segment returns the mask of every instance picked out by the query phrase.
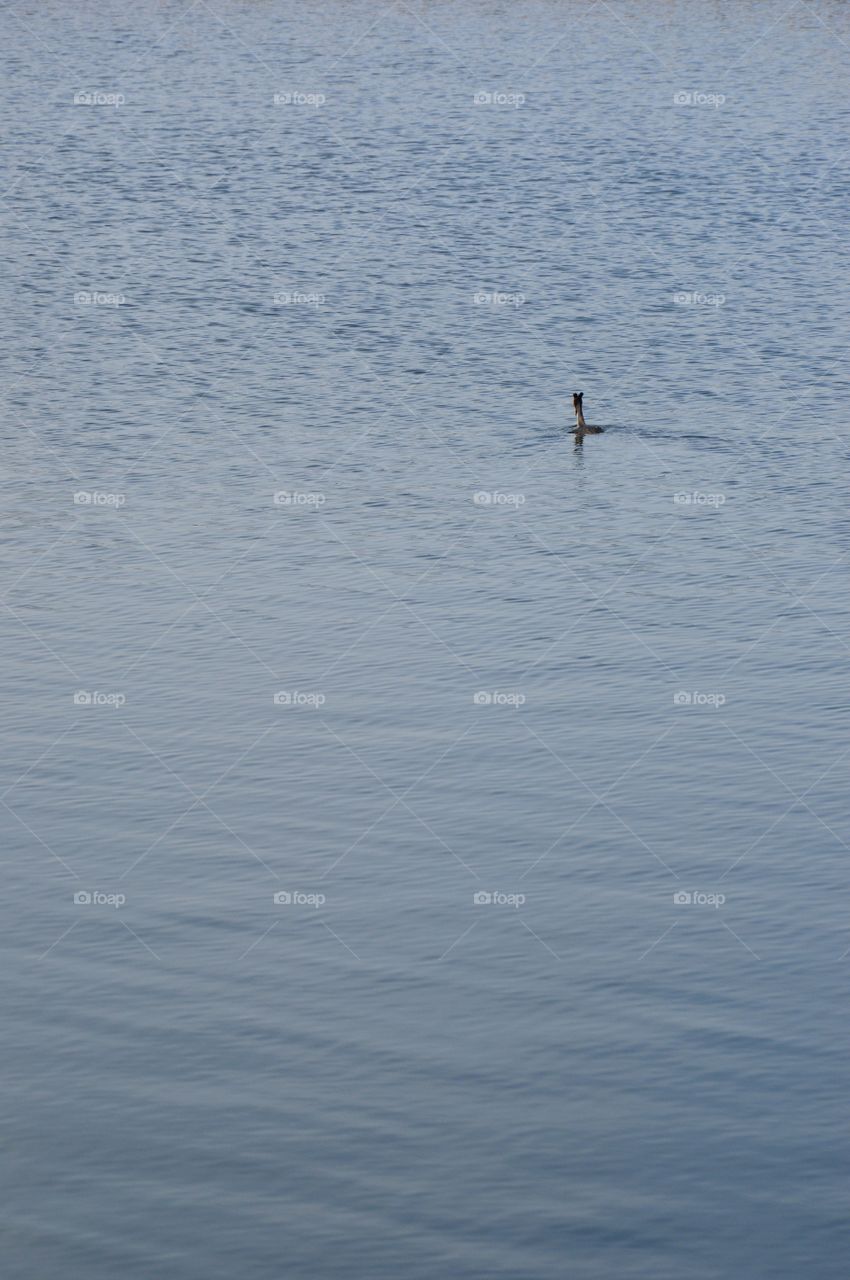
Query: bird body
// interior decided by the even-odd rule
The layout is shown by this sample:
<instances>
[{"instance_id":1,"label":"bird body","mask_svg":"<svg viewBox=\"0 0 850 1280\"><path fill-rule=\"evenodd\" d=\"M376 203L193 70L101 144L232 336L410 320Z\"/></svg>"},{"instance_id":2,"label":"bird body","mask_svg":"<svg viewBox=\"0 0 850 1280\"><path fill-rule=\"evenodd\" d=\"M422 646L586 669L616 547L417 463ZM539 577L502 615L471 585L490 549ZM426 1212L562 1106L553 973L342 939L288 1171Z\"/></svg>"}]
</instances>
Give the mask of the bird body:
<instances>
[{"instance_id":1,"label":"bird body","mask_svg":"<svg viewBox=\"0 0 850 1280\"><path fill-rule=\"evenodd\" d=\"M573 403L573 409L576 416L576 426L573 430L579 440L586 434L597 434L602 433L603 428L597 426L593 426L586 423L583 412L583 392L574 392L572 397Z\"/></svg>"}]
</instances>

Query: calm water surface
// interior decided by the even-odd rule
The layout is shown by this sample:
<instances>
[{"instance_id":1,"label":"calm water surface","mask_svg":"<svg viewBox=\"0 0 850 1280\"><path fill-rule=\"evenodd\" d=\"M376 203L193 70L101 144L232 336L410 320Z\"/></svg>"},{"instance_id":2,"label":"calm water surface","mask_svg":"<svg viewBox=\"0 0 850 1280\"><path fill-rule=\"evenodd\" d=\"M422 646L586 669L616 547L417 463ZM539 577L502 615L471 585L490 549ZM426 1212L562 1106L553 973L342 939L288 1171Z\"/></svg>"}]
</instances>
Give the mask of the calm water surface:
<instances>
[{"instance_id":1,"label":"calm water surface","mask_svg":"<svg viewBox=\"0 0 850 1280\"><path fill-rule=\"evenodd\" d=\"M842 3L621 3L101 3L18 0L1 17L7 138L2 223L8 270L3 294L2 655L6 667L2 791L7 1276L117 1277L588 1280L843 1280L847 1273L848 706L848 56L850 13ZM574 447L567 405L575 387L604 433Z\"/></svg>"}]
</instances>

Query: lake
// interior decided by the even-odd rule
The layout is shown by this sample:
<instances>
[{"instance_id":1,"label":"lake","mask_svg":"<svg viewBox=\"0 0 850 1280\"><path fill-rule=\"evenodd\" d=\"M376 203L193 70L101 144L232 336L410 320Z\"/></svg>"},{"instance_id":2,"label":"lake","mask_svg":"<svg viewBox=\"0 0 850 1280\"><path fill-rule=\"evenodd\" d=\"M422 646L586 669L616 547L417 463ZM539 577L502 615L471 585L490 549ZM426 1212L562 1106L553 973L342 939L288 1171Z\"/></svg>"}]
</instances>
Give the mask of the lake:
<instances>
[{"instance_id":1,"label":"lake","mask_svg":"<svg viewBox=\"0 0 850 1280\"><path fill-rule=\"evenodd\" d=\"M3 12L0 61L8 129L3 197L2 657L7 695L1 776L6 1274L11 1277L343 1280L562 1280L844 1280L847 1248L847 1002L850 991L847 664L850 655L847 372L850 11L836 0L696 4L695 0L116 3L20 0ZM573 390L601 435L571 435Z\"/></svg>"}]
</instances>

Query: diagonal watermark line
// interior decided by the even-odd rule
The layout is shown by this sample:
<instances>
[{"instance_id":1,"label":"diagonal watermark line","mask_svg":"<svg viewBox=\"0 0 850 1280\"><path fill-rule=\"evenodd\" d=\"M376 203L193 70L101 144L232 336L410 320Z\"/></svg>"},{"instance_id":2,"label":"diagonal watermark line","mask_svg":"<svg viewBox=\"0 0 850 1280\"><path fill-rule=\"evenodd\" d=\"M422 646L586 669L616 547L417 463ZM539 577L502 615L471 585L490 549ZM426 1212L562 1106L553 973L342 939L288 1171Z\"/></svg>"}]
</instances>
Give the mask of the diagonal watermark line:
<instances>
[{"instance_id":1,"label":"diagonal watermark line","mask_svg":"<svg viewBox=\"0 0 850 1280\"><path fill-rule=\"evenodd\" d=\"M51 647L7 602L0 600L0 606L6 609L47 652L79 683L81 678L75 670L58 654Z\"/></svg>"},{"instance_id":2,"label":"diagonal watermark line","mask_svg":"<svg viewBox=\"0 0 850 1280\"><path fill-rule=\"evenodd\" d=\"M44 448L48 450L54 455L65 471L77 482L81 482L81 477L64 459L61 454L27 423L21 418L17 411L7 406L7 412Z\"/></svg>"},{"instance_id":3,"label":"diagonal watermark line","mask_svg":"<svg viewBox=\"0 0 850 1280\"><path fill-rule=\"evenodd\" d=\"M228 767L211 785L206 791L202 793L202 800L212 793L229 775L265 738L276 726L275 722L271 722L263 731Z\"/></svg>"},{"instance_id":4,"label":"diagonal watermark line","mask_svg":"<svg viewBox=\"0 0 850 1280\"><path fill-rule=\"evenodd\" d=\"M227 420L219 418L217 414L212 410L208 410L211 416L222 424L230 433L247 451L268 473L276 483L280 483L277 473L256 452L230 424Z\"/></svg>"},{"instance_id":5,"label":"diagonal watermark line","mask_svg":"<svg viewBox=\"0 0 850 1280\"><path fill-rule=\"evenodd\" d=\"M477 679L479 678L476 670L450 645L437 633L431 627L403 598L399 602L433 638L468 672Z\"/></svg>"},{"instance_id":6,"label":"diagonal watermark line","mask_svg":"<svg viewBox=\"0 0 850 1280\"><path fill-rule=\"evenodd\" d=\"M471 730L473 726L469 726L457 740L449 745L424 773L399 796L385 783L379 778L385 788L395 797L392 803L379 818L374 821L331 865L320 878L324 880L339 864L350 853L401 803L403 798L410 794L439 764ZM341 743L348 749L347 744Z\"/></svg>"},{"instance_id":7,"label":"diagonal watermark line","mask_svg":"<svg viewBox=\"0 0 850 1280\"><path fill-rule=\"evenodd\" d=\"M850 647L842 637L832 629L826 621L810 606L805 603L804 597L812 592L819 582L836 568L850 553L842 553L837 560L812 583L807 587L806 591L799 595L786 585L778 574L755 552L751 546L737 535L733 534L736 539L753 557L765 570L771 574L790 597L793 605L799 605L814 617L823 628L850 653Z\"/></svg>"},{"instance_id":8,"label":"diagonal watermark line","mask_svg":"<svg viewBox=\"0 0 850 1280\"><path fill-rule=\"evenodd\" d=\"M408 611L423 628L440 644L471 674L477 678L477 673L474 668L441 637L435 632L425 620L421 618L407 602L404 596L399 596L397 592L385 582L357 552L323 520L319 517L319 522L348 552L352 557L368 571L393 598L396 603ZM414 583L405 594L414 589L418 583Z\"/></svg>"},{"instance_id":9,"label":"diagonal watermark line","mask_svg":"<svg viewBox=\"0 0 850 1280\"><path fill-rule=\"evenodd\" d=\"M468 936L471 931L476 927L479 921L474 921L437 959L434 963L438 963L447 957L455 947Z\"/></svg>"},{"instance_id":10,"label":"diagonal watermark line","mask_svg":"<svg viewBox=\"0 0 850 1280\"><path fill-rule=\"evenodd\" d=\"M166 27L157 39L153 43L150 47L151 51L157 48L167 36L185 21L185 20L199 4L201 0L193 0L183 12L173 23Z\"/></svg>"},{"instance_id":11,"label":"diagonal watermark line","mask_svg":"<svg viewBox=\"0 0 850 1280\"><path fill-rule=\"evenodd\" d=\"M4 800L0 798L0 802L7 811L13 815L16 819L38 842L53 857L72 875L79 880L79 875L31 826Z\"/></svg>"},{"instance_id":12,"label":"diagonal watermark line","mask_svg":"<svg viewBox=\"0 0 850 1280\"><path fill-rule=\"evenodd\" d=\"M128 729L167 771L172 774L190 794L196 797L188 808L169 824L167 828L125 870L117 879L122 880L167 837L174 828L195 810L198 805L202 805L227 830L231 830L220 816L205 803L206 799L272 730L275 726L271 724L253 741L201 795L197 795L170 767L164 760L127 725ZM236 833L231 831L237 840L267 869L278 879L277 873L272 870L255 851L248 846Z\"/></svg>"},{"instance_id":13,"label":"diagonal watermark line","mask_svg":"<svg viewBox=\"0 0 850 1280\"><path fill-rule=\"evenodd\" d=\"M755 759L767 770L794 799L795 804L800 804L846 849L850 852L850 845L827 823L789 786L784 781L778 773L724 721L719 721L727 730L745 749Z\"/></svg>"},{"instance_id":14,"label":"diagonal watermark line","mask_svg":"<svg viewBox=\"0 0 850 1280\"><path fill-rule=\"evenodd\" d=\"M211 816L215 818L224 829L267 871L276 879L280 881L280 876L230 825L208 804L204 800L200 800L201 805Z\"/></svg>"},{"instance_id":15,"label":"diagonal watermark line","mask_svg":"<svg viewBox=\"0 0 850 1280\"><path fill-rule=\"evenodd\" d=\"M551 748L525 719L522 723L526 730L536 738L550 755L568 771L574 779L580 783L594 798L598 802L604 800L634 768L644 760L672 731L672 725L663 731L615 780L601 796L574 771L560 755Z\"/></svg>"},{"instance_id":16,"label":"diagonal watermark line","mask_svg":"<svg viewBox=\"0 0 850 1280\"><path fill-rule=\"evenodd\" d=\"M131 536L153 556L180 585L193 597L195 601L209 612L231 637L245 649L259 663L264 667L275 680L279 681L280 677L251 646L240 637L218 613L209 606L203 596L198 595L164 559L138 535L129 523L121 517L117 517L127 529Z\"/></svg>"},{"instance_id":17,"label":"diagonal watermark line","mask_svg":"<svg viewBox=\"0 0 850 1280\"><path fill-rule=\"evenodd\" d=\"M818 615L808 606L804 602L806 596L810 594L825 577L845 559L848 553L844 553L809 585L800 596L785 585L785 589L792 598L792 603L801 605L811 613L826 630L843 644L845 644ZM761 636L757 637L720 675L722 680L763 641L787 615L780 614L766 629ZM738 539L756 559L760 559L748 544L742 540Z\"/></svg>"},{"instance_id":18,"label":"diagonal watermark line","mask_svg":"<svg viewBox=\"0 0 850 1280\"><path fill-rule=\"evenodd\" d=\"M737 665L741 662L779 625L781 621L785 620L785 615L780 614L766 629L762 634L750 643L747 647L720 675L721 680L725 679Z\"/></svg>"},{"instance_id":19,"label":"diagonal watermark line","mask_svg":"<svg viewBox=\"0 0 850 1280\"><path fill-rule=\"evenodd\" d=\"M42 37L39 32L28 25L17 10L7 7L6 12L17 21L38 44L49 54L51 58L78 80L82 79L78 75L77 69L63 59L56 50L50 47Z\"/></svg>"},{"instance_id":20,"label":"diagonal watermark line","mask_svg":"<svg viewBox=\"0 0 850 1280\"><path fill-rule=\"evenodd\" d=\"M679 673L655 652L652 648L624 619L620 617L612 607L606 603L602 603L602 607L612 614L630 635L678 682L680 680Z\"/></svg>"},{"instance_id":21,"label":"diagonal watermark line","mask_svg":"<svg viewBox=\"0 0 850 1280\"><path fill-rule=\"evenodd\" d=\"M655 942L652 943L651 946L638 957L638 961L642 960L652 952L668 935L677 925L680 921L674 921Z\"/></svg>"},{"instance_id":22,"label":"diagonal watermark line","mask_svg":"<svg viewBox=\"0 0 850 1280\"><path fill-rule=\"evenodd\" d=\"M80 922L80 920L76 920L63 932L47 950L38 957L39 960L46 958L50 953Z\"/></svg>"},{"instance_id":23,"label":"diagonal watermark line","mask_svg":"<svg viewBox=\"0 0 850 1280\"><path fill-rule=\"evenodd\" d=\"M248 546L218 578L176 619L169 624L151 643L146 650L135 658L122 674L124 680L141 663L145 660L148 656L197 606L201 602L217 588L222 581L232 573L241 562L268 533L278 524L274 521L251 541ZM271 673L278 679L276 673Z\"/></svg>"},{"instance_id":24,"label":"diagonal watermark line","mask_svg":"<svg viewBox=\"0 0 850 1280\"><path fill-rule=\"evenodd\" d=\"M118 478L118 484L125 484L133 472L137 467L175 431L181 418L188 415L184 414L174 422L135 460L124 474Z\"/></svg>"},{"instance_id":25,"label":"diagonal watermark line","mask_svg":"<svg viewBox=\"0 0 850 1280\"><path fill-rule=\"evenodd\" d=\"M368 826L354 842L347 847L344 851L326 870L319 879L323 880L351 853L365 840L398 805L399 801L395 799L379 817Z\"/></svg>"},{"instance_id":26,"label":"diagonal watermark line","mask_svg":"<svg viewBox=\"0 0 850 1280\"><path fill-rule=\"evenodd\" d=\"M130 724L122 720L123 725L131 735L194 799L199 800L203 798L179 776L161 756L161 755L148 745L132 727Z\"/></svg>"},{"instance_id":27,"label":"diagonal watermark line","mask_svg":"<svg viewBox=\"0 0 850 1280\"><path fill-rule=\"evenodd\" d=\"M79 519L74 521L70 527L60 534L58 538L45 550L36 559L27 569L23 571L16 580L7 587L3 589L2 594L4 596L14 590L56 547L78 527L81 522Z\"/></svg>"},{"instance_id":28,"label":"diagonal watermark line","mask_svg":"<svg viewBox=\"0 0 850 1280\"><path fill-rule=\"evenodd\" d=\"M364 630L334 661L320 676L320 680L324 681L336 668L370 633L430 575L468 533L472 529L476 526L476 522L473 518L467 526L439 557L435 559L426 571L409 586L405 590L388 608L368 625Z\"/></svg>"},{"instance_id":29,"label":"diagonal watermark line","mask_svg":"<svg viewBox=\"0 0 850 1280\"><path fill-rule=\"evenodd\" d=\"M276 920L236 959L240 960L245 958L272 930L278 926L280 921Z\"/></svg>"},{"instance_id":30,"label":"diagonal watermark line","mask_svg":"<svg viewBox=\"0 0 850 1280\"><path fill-rule=\"evenodd\" d=\"M555 640L547 648L534 662L521 673L520 680L524 679L534 667L544 660L548 655L555 648L603 602L605 598L619 586L655 547L656 543L666 537L676 522L675 519L664 531L655 538L641 555L636 558L622 574L600 594L579 578L583 588L595 596L594 603L582 614ZM553 552L541 542L546 550L560 559L557 553ZM533 537L540 543L539 538L529 529ZM677 673L673 673L678 678Z\"/></svg>"},{"instance_id":31,"label":"diagonal watermark line","mask_svg":"<svg viewBox=\"0 0 850 1280\"><path fill-rule=\"evenodd\" d=\"M742 852L722 874L719 878L720 882L769 835L793 810L797 806L798 800L795 794L793 801L784 812L775 819L765 831ZM832 770L838 764L850 753L849 746L802 794L801 800L811 793Z\"/></svg>"},{"instance_id":32,"label":"diagonal watermark line","mask_svg":"<svg viewBox=\"0 0 850 1280\"><path fill-rule=\"evenodd\" d=\"M440 43L447 52L451 54L462 68L471 74L474 74L469 67L456 51L413 10L408 7L403 0L398 0L399 6L425 30Z\"/></svg>"},{"instance_id":33,"label":"diagonal watermark line","mask_svg":"<svg viewBox=\"0 0 850 1280\"><path fill-rule=\"evenodd\" d=\"M324 921L319 921L323 926L352 956L359 961L361 961L361 957Z\"/></svg>"},{"instance_id":34,"label":"diagonal watermark line","mask_svg":"<svg viewBox=\"0 0 850 1280\"><path fill-rule=\"evenodd\" d=\"M118 877L119 882L132 872L169 834L197 807L200 801L195 801L175 819L169 825Z\"/></svg>"},{"instance_id":35,"label":"diagonal watermark line","mask_svg":"<svg viewBox=\"0 0 850 1280\"><path fill-rule=\"evenodd\" d=\"M373 578L399 603L403 600L394 589L388 585L380 575L376 572L372 568L326 521L318 516L318 522L351 556L356 562L362 565Z\"/></svg>"},{"instance_id":36,"label":"diagonal watermark line","mask_svg":"<svg viewBox=\"0 0 850 1280\"><path fill-rule=\"evenodd\" d=\"M119 917L119 921L132 936L137 939L146 950L157 960L162 960L153 950L124 920Z\"/></svg>"},{"instance_id":37,"label":"diagonal watermark line","mask_svg":"<svg viewBox=\"0 0 850 1280\"><path fill-rule=\"evenodd\" d=\"M672 730L672 725L666 730L620 774L604 793L600 796L564 762L524 720L525 728L534 735L550 753L594 798L594 802L558 836L520 876L522 880L565 839L568 834L579 825L599 804L617 821L657 860L677 879L681 878L625 821L607 802L607 798L619 784Z\"/></svg>"},{"instance_id":38,"label":"diagonal watermark line","mask_svg":"<svg viewBox=\"0 0 850 1280\"><path fill-rule=\"evenodd\" d=\"M197 602L193 601L181 615L167 626L151 643L124 671L121 678L126 680L129 675L139 664L143 662L156 647L167 638L172 631L197 607Z\"/></svg>"},{"instance_id":39,"label":"diagonal watermark line","mask_svg":"<svg viewBox=\"0 0 850 1280\"><path fill-rule=\"evenodd\" d=\"M33 763L8 787L0 795L0 801L5 800L5 797L19 785L64 738L76 728L81 721L77 720L64 730L55 741L51 743Z\"/></svg>"},{"instance_id":40,"label":"diagonal watermark line","mask_svg":"<svg viewBox=\"0 0 850 1280\"><path fill-rule=\"evenodd\" d=\"M719 922L745 949L757 959L762 959L748 945L726 922L721 919Z\"/></svg>"},{"instance_id":41,"label":"diagonal watermark line","mask_svg":"<svg viewBox=\"0 0 850 1280\"><path fill-rule=\"evenodd\" d=\"M520 922L527 931L555 958L559 961L563 961L563 957L553 950L553 948L532 929L520 915Z\"/></svg>"},{"instance_id":42,"label":"diagonal watermark line","mask_svg":"<svg viewBox=\"0 0 850 1280\"><path fill-rule=\"evenodd\" d=\"M797 9L801 6L802 0L795 0L795 2L760 35L754 42L747 47L739 60L727 68L727 73L736 70L743 62L752 50L765 39L768 35Z\"/></svg>"},{"instance_id":43,"label":"diagonal watermark line","mask_svg":"<svg viewBox=\"0 0 850 1280\"><path fill-rule=\"evenodd\" d=\"M766 571L773 576L795 603L803 603L806 597L812 593L820 582L837 568L844 561L850 556L850 552L841 553L838 558L800 593L790 587L764 558L758 554L748 542L732 531L732 535Z\"/></svg>"},{"instance_id":44,"label":"diagonal watermark line","mask_svg":"<svg viewBox=\"0 0 850 1280\"><path fill-rule=\"evenodd\" d=\"M198 4L227 31L230 36L239 43L251 57L255 61L267 71L274 75L276 71L252 47L226 22L220 16L205 0L197 0Z\"/></svg>"},{"instance_id":45,"label":"diagonal watermark line","mask_svg":"<svg viewBox=\"0 0 850 1280\"><path fill-rule=\"evenodd\" d=\"M653 857L662 865L669 874L673 875L676 880L680 879L678 873L624 820L620 814L609 805L603 801L601 806L611 816Z\"/></svg>"},{"instance_id":46,"label":"diagonal watermark line","mask_svg":"<svg viewBox=\"0 0 850 1280\"><path fill-rule=\"evenodd\" d=\"M327 70L332 71L353 52L356 47L379 25L389 16L396 12L396 5L391 5L387 9L382 12L354 41L348 48L331 63Z\"/></svg>"},{"instance_id":47,"label":"diagonal watermark line","mask_svg":"<svg viewBox=\"0 0 850 1280\"><path fill-rule=\"evenodd\" d=\"M575 35L580 29L585 19L590 16L599 4L599 0L595 0L595 2L583 10L582 17L577 24L568 27L560 37L549 45L545 51L538 56L536 60L521 73L520 79L525 79L560 45L571 35Z\"/></svg>"},{"instance_id":48,"label":"diagonal watermark line","mask_svg":"<svg viewBox=\"0 0 850 1280\"><path fill-rule=\"evenodd\" d=\"M427 822L418 815L406 801L406 797L416 788L467 735L473 729L471 725L452 743L443 752L422 775L400 795L376 773L367 762L328 725L321 720L322 727L360 763L393 798L394 802L368 831L373 829L400 803L440 844L449 853L468 871L478 880L478 875L445 841ZM360 837L356 843L335 861L322 878L323 880L364 837Z\"/></svg>"},{"instance_id":49,"label":"diagonal watermark line","mask_svg":"<svg viewBox=\"0 0 850 1280\"><path fill-rule=\"evenodd\" d=\"M322 674L320 681L325 681L336 668L358 645L362 643L373 630L399 605L400 601L396 600L381 614L368 625L365 629L334 661Z\"/></svg>"},{"instance_id":50,"label":"diagonal watermark line","mask_svg":"<svg viewBox=\"0 0 850 1280\"><path fill-rule=\"evenodd\" d=\"M660 57L655 49L644 41L616 12L605 0L599 0L601 6L625 28L633 38L663 66L666 70L672 74L674 69Z\"/></svg>"}]
</instances>

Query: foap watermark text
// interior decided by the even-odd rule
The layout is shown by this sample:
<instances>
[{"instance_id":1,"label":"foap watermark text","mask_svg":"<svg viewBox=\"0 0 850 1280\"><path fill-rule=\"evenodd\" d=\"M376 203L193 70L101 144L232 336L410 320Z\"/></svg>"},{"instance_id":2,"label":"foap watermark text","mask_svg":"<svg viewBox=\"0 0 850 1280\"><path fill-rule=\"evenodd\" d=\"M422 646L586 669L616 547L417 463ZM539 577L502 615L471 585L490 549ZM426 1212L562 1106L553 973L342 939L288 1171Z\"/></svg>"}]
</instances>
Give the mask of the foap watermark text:
<instances>
[{"instance_id":1,"label":"foap watermark text","mask_svg":"<svg viewBox=\"0 0 850 1280\"><path fill-rule=\"evenodd\" d=\"M74 493L73 499L74 505L87 506L111 506L117 508L123 506L126 501L126 496L121 493L113 493L94 490L96 491L78 491Z\"/></svg>"},{"instance_id":2,"label":"foap watermark text","mask_svg":"<svg viewBox=\"0 0 850 1280\"><path fill-rule=\"evenodd\" d=\"M499 506L516 508L525 505L526 498L524 494L495 491L477 491L473 496L473 501L476 506Z\"/></svg>"},{"instance_id":3,"label":"foap watermark text","mask_svg":"<svg viewBox=\"0 0 850 1280\"><path fill-rule=\"evenodd\" d=\"M473 95L473 103L477 106L490 106L507 107L517 109L526 103L526 94L518 92L477 90Z\"/></svg>"},{"instance_id":4,"label":"foap watermark text","mask_svg":"<svg viewBox=\"0 0 850 1280\"><path fill-rule=\"evenodd\" d=\"M680 306L697 306L718 307L724 305L727 297L721 293L705 293L698 291L680 291L673 294L673 303Z\"/></svg>"},{"instance_id":5,"label":"foap watermark text","mask_svg":"<svg viewBox=\"0 0 850 1280\"><path fill-rule=\"evenodd\" d=\"M305 706L316 708L323 706L327 700L324 693L294 690L282 690L274 693L273 698L273 704L279 706Z\"/></svg>"},{"instance_id":6,"label":"foap watermark text","mask_svg":"<svg viewBox=\"0 0 850 1280\"><path fill-rule=\"evenodd\" d=\"M277 306L310 306L317 308L326 303L326 295L320 292L312 291L286 290L277 292L273 296L273 303Z\"/></svg>"},{"instance_id":7,"label":"foap watermark text","mask_svg":"<svg viewBox=\"0 0 850 1280\"><path fill-rule=\"evenodd\" d=\"M726 498L725 494L719 493L711 493L700 491L681 491L673 495L673 502L678 505L688 505L708 507L716 509L725 504Z\"/></svg>"},{"instance_id":8,"label":"foap watermark text","mask_svg":"<svg viewBox=\"0 0 850 1280\"><path fill-rule=\"evenodd\" d=\"M525 295L519 292L513 292L494 290L479 290L473 294L473 304L477 306L488 306L498 308L505 308L509 307L518 308L524 304L526 299Z\"/></svg>"},{"instance_id":9,"label":"foap watermark text","mask_svg":"<svg viewBox=\"0 0 850 1280\"><path fill-rule=\"evenodd\" d=\"M73 101L75 105L100 106L107 106L116 107L124 105L126 101L124 94L117 92L93 91L79 91L74 94Z\"/></svg>"},{"instance_id":10,"label":"foap watermark text","mask_svg":"<svg viewBox=\"0 0 850 1280\"><path fill-rule=\"evenodd\" d=\"M272 102L277 106L305 106L315 108L323 106L327 101L326 94L319 92L286 91L274 93Z\"/></svg>"},{"instance_id":11,"label":"foap watermark text","mask_svg":"<svg viewBox=\"0 0 850 1280\"><path fill-rule=\"evenodd\" d=\"M98 691L77 690L73 696L73 703L77 706L109 706L118 708L126 705L126 696L121 693L110 693Z\"/></svg>"},{"instance_id":12,"label":"foap watermark text","mask_svg":"<svg viewBox=\"0 0 850 1280\"><path fill-rule=\"evenodd\" d=\"M306 906L317 909L324 905L327 897L321 893L306 893L299 891L276 891L273 896L274 904L280 906Z\"/></svg>"},{"instance_id":13,"label":"foap watermark text","mask_svg":"<svg viewBox=\"0 0 850 1280\"><path fill-rule=\"evenodd\" d=\"M520 692L497 691L482 691L474 692L473 699L473 704L482 706L486 705L507 706L518 708L526 703L526 696Z\"/></svg>"},{"instance_id":14,"label":"foap watermark text","mask_svg":"<svg viewBox=\"0 0 850 1280\"><path fill-rule=\"evenodd\" d=\"M726 896L721 893L680 891L673 893L673 905L678 906L708 906L717 909L726 902Z\"/></svg>"},{"instance_id":15,"label":"foap watermark text","mask_svg":"<svg viewBox=\"0 0 850 1280\"><path fill-rule=\"evenodd\" d=\"M92 891L78 890L73 895L74 904L80 906L107 906L117 909L126 904L126 896L121 893L107 893L97 890Z\"/></svg>"},{"instance_id":16,"label":"foap watermark text","mask_svg":"<svg viewBox=\"0 0 850 1280\"><path fill-rule=\"evenodd\" d=\"M506 906L517 909L526 902L526 896L521 893L507 893L496 891L475 891L473 895L473 906Z\"/></svg>"},{"instance_id":17,"label":"foap watermark text","mask_svg":"<svg viewBox=\"0 0 850 1280\"><path fill-rule=\"evenodd\" d=\"M685 691L681 690L674 693L672 702L676 706L709 706L717 708L724 706L727 700L725 695L721 693L706 693L695 691Z\"/></svg>"},{"instance_id":18,"label":"foap watermark text","mask_svg":"<svg viewBox=\"0 0 850 1280\"><path fill-rule=\"evenodd\" d=\"M276 491L273 496L274 505L290 507L312 507L317 508L324 505L326 501L326 495L318 492L288 491Z\"/></svg>"},{"instance_id":19,"label":"foap watermark text","mask_svg":"<svg viewBox=\"0 0 850 1280\"><path fill-rule=\"evenodd\" d=\"M118 307L124 305L127 300L123 294L106 291L94 291L82 290L74 293L74 303L79 306L99 306Z\"/></svg>"},{"instance_id":20,"label":"foap watermark text","mask_svg":"<svg viewBox=\"0 0 850 1280\"><path fill-rule=\"evenodd\" d=\"M727 101L726 94L693 90L680 90L673 94L673 103L678 106L705 106L717 109Z\"/></svg>"}]
</instances>

